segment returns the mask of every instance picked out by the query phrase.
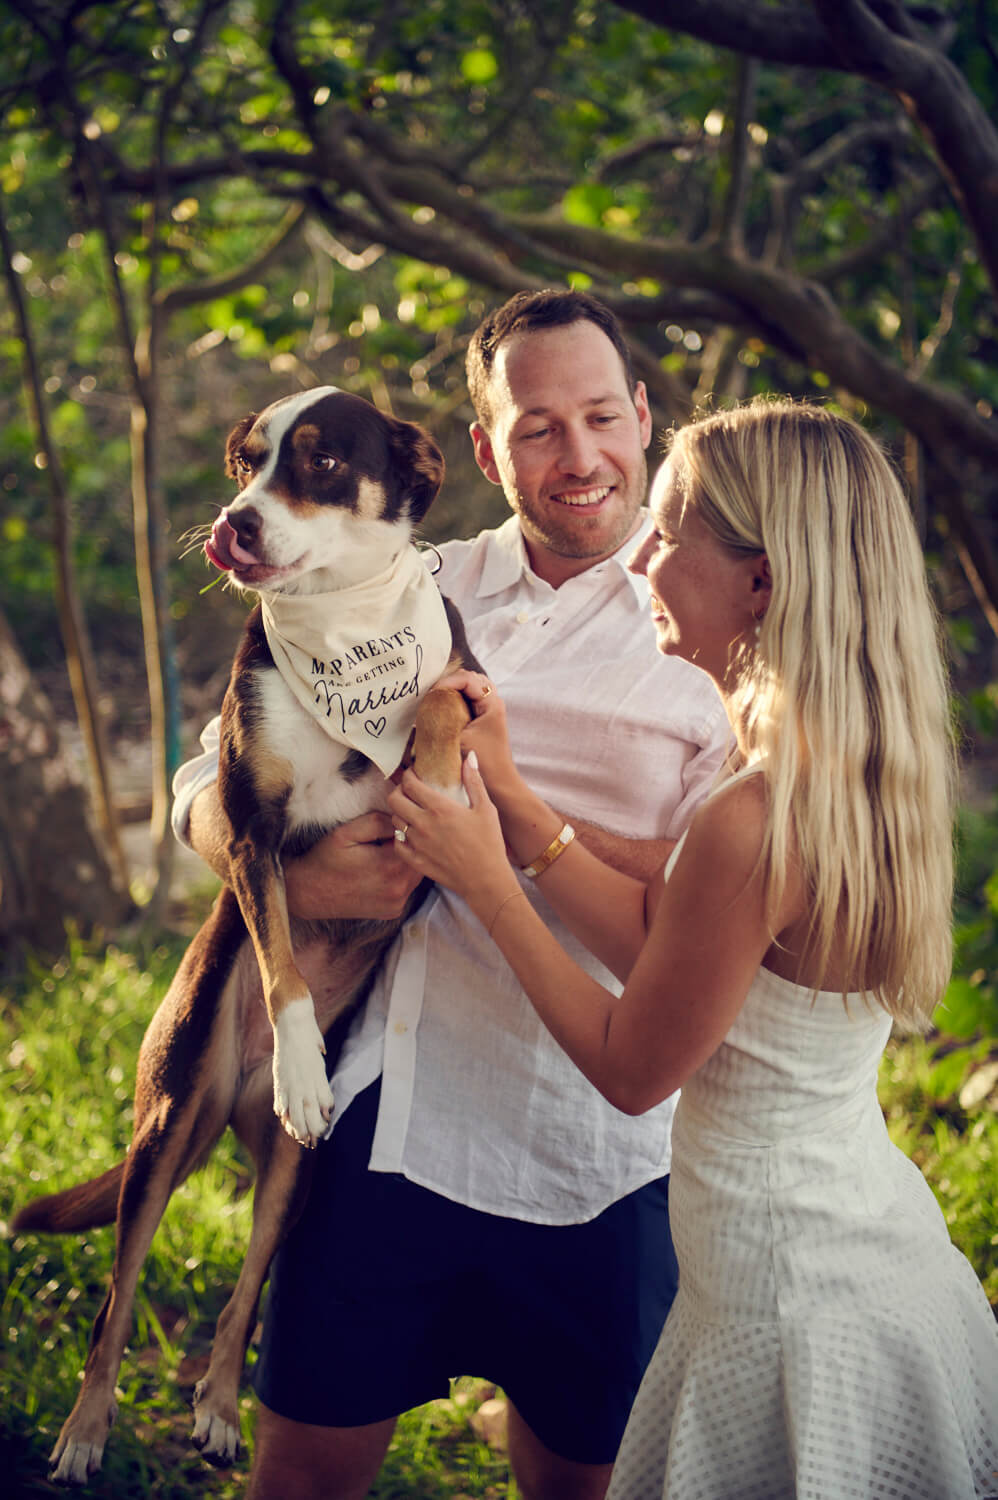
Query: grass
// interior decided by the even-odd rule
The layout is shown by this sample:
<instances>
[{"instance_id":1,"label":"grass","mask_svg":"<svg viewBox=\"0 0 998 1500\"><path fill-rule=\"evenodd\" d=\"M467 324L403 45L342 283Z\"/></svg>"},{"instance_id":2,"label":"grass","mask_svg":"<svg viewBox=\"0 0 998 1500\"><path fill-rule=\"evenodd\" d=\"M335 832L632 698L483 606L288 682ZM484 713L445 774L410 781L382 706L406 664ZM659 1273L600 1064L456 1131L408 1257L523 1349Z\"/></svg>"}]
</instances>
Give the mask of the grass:
<instances>
[{"instance_id":1,"label":"grass","mask_svg":"<svg viewBox=\"0 0 998 1500\"><path fill-rule=\"evenodd\" d=\"M140 957L114 945L102 953L76 941L55 967L36 966L0 993L0 1216L4 1226L27 1197L97 1174L123 1155L130 1135L133 1067L142 1033L175 969L184 942L173 938ZM136 1307L135 1331L120 1372L119 1420L106 1449L103 1470L87 1493L122 1500L153 1494L172 1500L194 1494L226 1500L243 1493L246 1464L224 1471L210 1469L189 1445L191 1391L204 1366L214 1323L234 1280L249 1231L251 1172L232 1134L225 1136L207 1166L174 1195L147 1260ZM113 1231L109 1227L77 1238L2 1234L0 1248L0 1485L9 1497L56 1494L46 1477L47 1457L77 1391L92 1320L104 1296L113 1254ZM882 1098L893 1138L920 1164L936 1191L955 1239L974 1265L993 1303L998 1301L998 1076L983 1042L955 1047L938 1039L892 1043L882 1071ZM374 1495L380 1500L514 1500L503 1454L478 1436L483 1401L494 1392L478 1380L458 1383L450 1399L421 1408L402 1419ZM243 1400L243 1438L251 1438L254 1401L247 1388Z\"/></svg>"}]
</instances>

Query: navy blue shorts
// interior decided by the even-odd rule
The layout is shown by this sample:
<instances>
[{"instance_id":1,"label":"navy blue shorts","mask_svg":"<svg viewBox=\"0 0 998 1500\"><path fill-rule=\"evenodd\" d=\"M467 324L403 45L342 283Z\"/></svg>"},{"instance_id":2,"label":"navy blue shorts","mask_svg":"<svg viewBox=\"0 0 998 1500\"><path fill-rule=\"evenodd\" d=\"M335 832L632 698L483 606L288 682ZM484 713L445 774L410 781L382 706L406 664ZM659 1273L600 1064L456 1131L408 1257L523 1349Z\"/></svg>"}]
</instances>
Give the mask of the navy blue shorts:
<instances>
[{"instance_id":1,"label":"navy blue shorts","mask_svg":"<svg viewBox=\"0 0 998 1500\"><path fill-rule=\"evenodd\" d=\"M291 1420L325 1426L359 1426L389 1418L449 1392L451 1379L464 1374L484 1378L501 1387L542 1443L561 1457L594 1465L613 1462L636 1391L676 1291L678 1272L669 1229L667 1177L615 1203L591 1222L561 1227L526 1223L464 1207L396 1175L366 1170L381 1088L375 1083L351 1104L329 1141L318 1146L308 1207L274 1260L254 1383L264 1405Z\"/></svg>"}]
</instances>

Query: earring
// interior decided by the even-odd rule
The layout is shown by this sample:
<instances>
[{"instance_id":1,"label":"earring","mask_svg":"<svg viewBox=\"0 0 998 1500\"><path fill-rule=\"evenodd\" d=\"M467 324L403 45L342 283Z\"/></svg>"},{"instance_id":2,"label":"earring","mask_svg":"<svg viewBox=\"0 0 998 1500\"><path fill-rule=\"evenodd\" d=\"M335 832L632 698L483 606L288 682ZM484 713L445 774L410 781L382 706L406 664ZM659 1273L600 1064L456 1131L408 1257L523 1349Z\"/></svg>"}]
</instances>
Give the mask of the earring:
<instances>
[{"instance_id":1,"label":"earring","mask_svg":"<svg viewBox=\"0 0 998 1500\"><path fill-rule=\"evenodd\" d=\"M758 651L761 639L761 630L763 615L754 616L755 622L753 631L754 645Z\"/></svg>"}]
</instances>

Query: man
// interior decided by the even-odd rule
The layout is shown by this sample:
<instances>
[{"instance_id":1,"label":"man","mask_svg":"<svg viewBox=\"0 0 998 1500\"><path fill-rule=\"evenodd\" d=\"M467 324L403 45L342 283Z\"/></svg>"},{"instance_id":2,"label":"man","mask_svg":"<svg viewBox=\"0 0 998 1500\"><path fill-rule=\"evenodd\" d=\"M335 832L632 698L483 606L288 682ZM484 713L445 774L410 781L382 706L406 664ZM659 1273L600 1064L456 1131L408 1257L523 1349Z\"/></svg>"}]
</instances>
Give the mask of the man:
<instances>
[{"instance_id":1,"label":"man","mask_svg":"<svg viewBox=\"0 0 998 1500\"><path fill-rule=\"evenodd\" d=\"M438 890L406 926L349 1038L332 1080L338 1108L331 1140L319 1146L309 1207L274 1262L256 1383L261 1400L250 1500L360 1500L377 1474L399 1413L448 1391L448 1376L488 1376L508 1393L510 1462L525 1500L601 1500L629 1408L675 1290L675 1264L668 1231L667 1178L672 1101L633 1121L608 1106L559 1051L465 905ZM527 779L565 814L599 856L641 878L657 871L722 760L729 735L719 697L695 667L656 655L647 589L623 564L647 529L645 451L653 431L645 387L634 379L620 328L603 305L579 293L519 294L479 327L468 350L468 383L477 415L471 434L479 468L505 492L514 515L496 531L441 546L440 586L462 610L472 648L506 698L513 752ZM334 832L286 870L289 908L304 917L396 914L412 885L393 849L390 820L375 813ZM210 755L180 773L177 822L204 856L224 875L224 840ZM614 982L546 910L540 886L526 879L528 894L579 961L606 983Z\"/></svg>"}]
</instances>

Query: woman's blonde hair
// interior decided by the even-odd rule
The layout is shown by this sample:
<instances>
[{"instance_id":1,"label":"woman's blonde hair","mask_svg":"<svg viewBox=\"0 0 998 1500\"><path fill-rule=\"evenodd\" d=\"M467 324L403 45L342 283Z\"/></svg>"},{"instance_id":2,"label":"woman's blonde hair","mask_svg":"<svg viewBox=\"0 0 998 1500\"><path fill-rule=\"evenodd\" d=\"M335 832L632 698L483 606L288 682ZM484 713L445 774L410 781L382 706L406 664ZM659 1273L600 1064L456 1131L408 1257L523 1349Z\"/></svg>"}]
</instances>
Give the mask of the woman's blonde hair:
<instances>
[{"instance_id":1,"label":"woman's blonde hair","mask_svg":"<svg viewBox=\"0 0 998 1500\"><path fill-rule=\"evenodd\" d=\"M911 1028L925 1026L950 974L954 757L938 618L929 594L921 550L901 484L877 444L857 423L821 406L765 398L696 421L674 436L671 461L685 498L721 542L738 552L764 552L769 560L773 594L735 702L750 759L764 758L771 802L764 852L770 900L776 902L786 879L788 857L797 857L814 900L810 950L824 971L834 944L856 989L867 989L897 1020Z\"/></svg>"}]
</instances>

